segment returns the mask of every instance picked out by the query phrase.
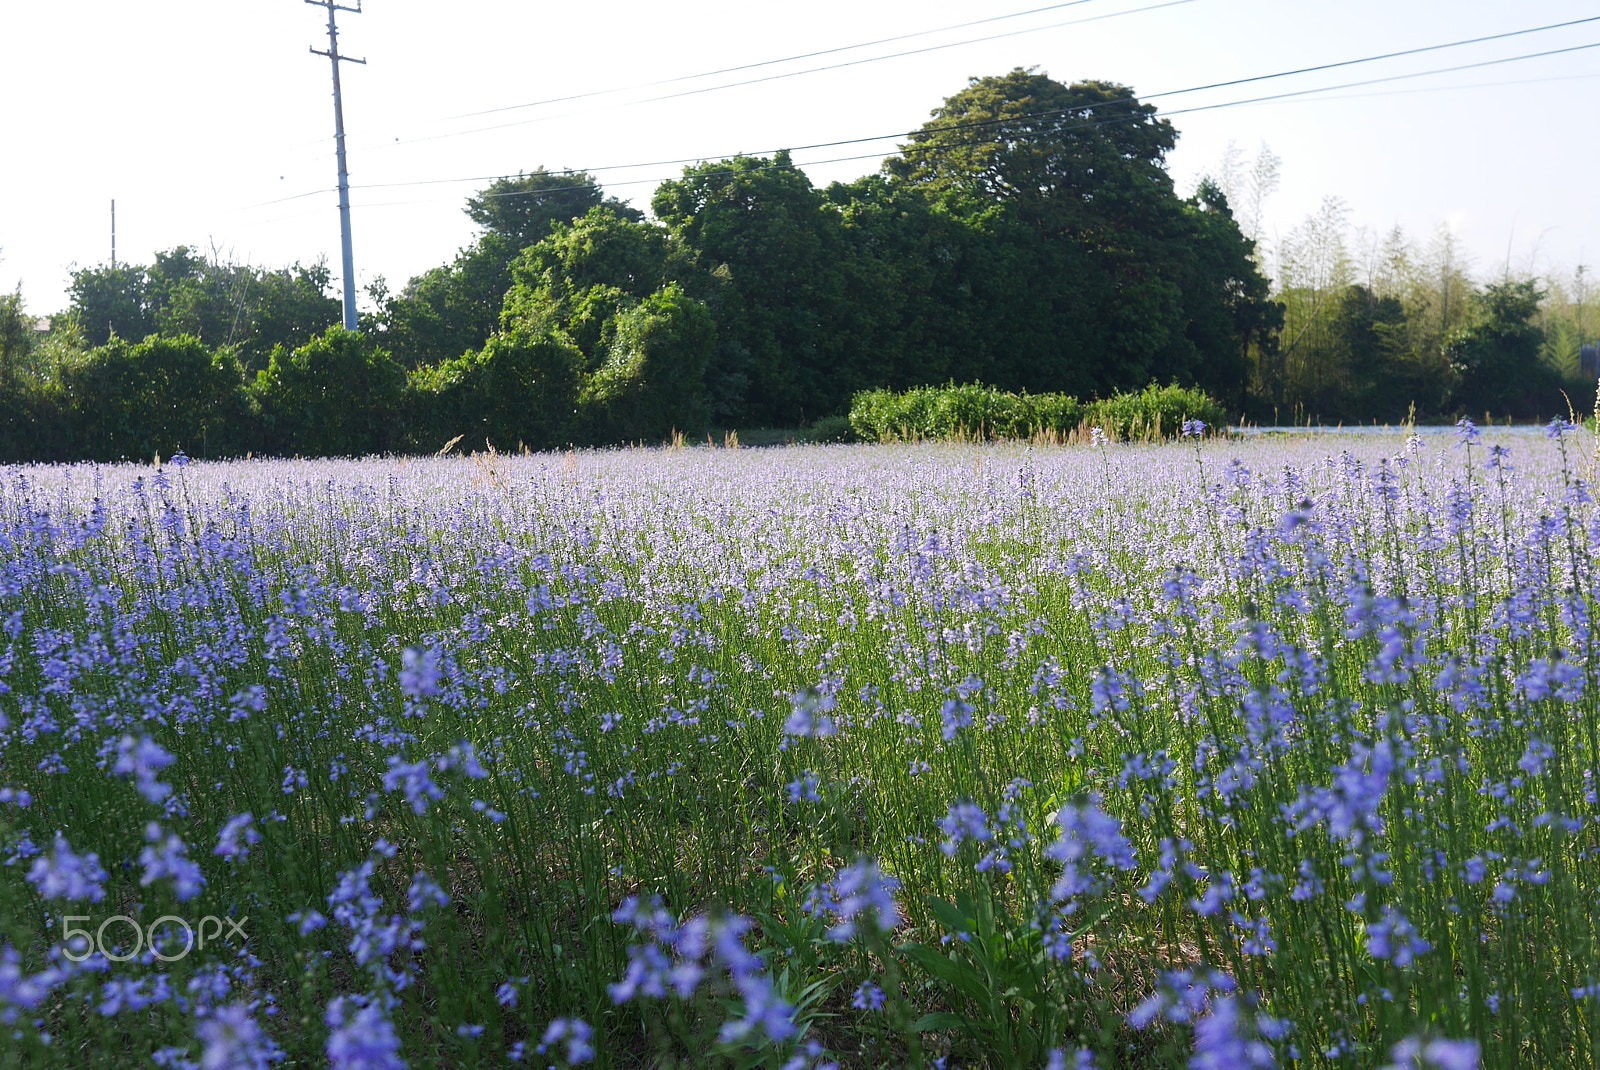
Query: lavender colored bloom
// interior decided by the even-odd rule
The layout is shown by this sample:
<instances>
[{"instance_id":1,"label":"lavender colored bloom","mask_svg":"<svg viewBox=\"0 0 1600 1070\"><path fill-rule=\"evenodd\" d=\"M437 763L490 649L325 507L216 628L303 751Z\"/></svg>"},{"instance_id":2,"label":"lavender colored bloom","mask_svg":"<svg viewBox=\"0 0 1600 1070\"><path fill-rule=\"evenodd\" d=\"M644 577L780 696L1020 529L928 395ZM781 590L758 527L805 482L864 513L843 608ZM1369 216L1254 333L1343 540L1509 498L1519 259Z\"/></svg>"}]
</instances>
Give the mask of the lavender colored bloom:
<instances>
[{"instance_id":1,"label":"lavender colored bloom","mask_svg":"<svg viewBox=\"0 0 1600 1070\"><path fill-rule=\"evenodd\" d=\"M961 730L972 726L974 708L969 704L960 698L952 698L945 701L941 709L942 737L945 741L952 741Z\"/></svg>"},{"instance_id":2,"label":"lavender colored bloom","mask_svg":"<svg viewBox=\"0 0 1600 1070\"><path fill-rule=\"evenodd\" d=\"M791 712L785 722L784 733L789 736L822 738L833 736L837 730L831 714L836 705L836 700L832 694L824 694L813 688L808 688L791 695Z\"/></svg>"},{"instance_id":3,"label":"lavender colored bloom","mask_svg":"<svg viewBox=\"0 0 1600 1070\"><path fill-rule=\"evenodd\" d=\"M426 872L420 870L414 877L408 892L408 912L417 913L425 907L431 905L442 907L449 905L450 898Z\"/></svg>"},{"instance_id":4,"label":"lavender colored bloom","mask_svg":"<svg viewBox=\"0 0 1600 1070\"><path fill-rule=\"evenodd\" d=\"M254 827L252 813L244 812L230 819L223 827L219 834L218 844L213 853L224 857L243 859L248 857L250 847L259 842L261 837Z\"/></svg>"},{"instance_id":5,"label":"lavender colored bloom","mask_svg":"<svg viewBox=\"0 0 1600 1070\"><path fill-rule=\"evenodd\" d=\"M402 653L399 681L402 692L407 698L420 700L435 697L439 690L440 673L438 652L431 649L406 648Z\"/></svg>"},{"instance_id":6,"label":"lavender colored bloom","mask_svg":"<svg viewBox=\"0 0 1600 1070\"><path fill-rule=\"evenodd\" d=\"M158 772L171 765L175 760L173 756L151 740L148 736L137 739L130 735L124 735L117 745L117 757L111 771L119 775L134 777L137 789L150 803L161 804L173 791L171 786L156 779Z\"/></svg>"},{"instance_id":7,"label":"lavender colored bloom","mask_svg":"<svg viewBox=\"0 0 1600 1070\"><path fill-rule=\"evenodd\" d=\"M876 862L864 859L840 872L832 884L832 893L837 904L835 911L839 921L826 933L828 939L843 943L856 935L859 919L865 919L882 931L888 931L898 924L900 916L894 896L900 881L881 872Z\"/></svg>"},{"instance_id":8,"label":"lavender colored bloom","mask_svg":"<svg viewBox=\"0 0 1600 1070\"><path fill-rule=\"evenodd\" d=\"M180 902L192 899L200 893L206 881L197 864L186 857L187 845L175 834L165 833L158 823L152 822L146 826L145 837L149 845L142 849L139 861L144 868L140 886L148 886L158 880L170 877L174 880L176 896Z\"/></svg>"},{"instance_id":9,"label":"lavender colored bloom","mask_svg":"<svg viewBox=\"0 0 1600 1070\"><path fill-rule=\"evenodd\" d=\"M858 987L852 999L852 1007L862 1010L876 1011L882 1008L886 1000L886 995L880 987L869 981L864 981Z\"/></svg>"},{"instance_id":10,"label":"lavender colored bloom","mask_svg":"<svg viewBox=\"0 0 1600 1070\"><path fill-rule=\"evenodd\" d=\"M1379 920L1367 923L1367 951L1374 959L1392 960L1396 966L1403 968L1411 965L1415 958L1432 950L1432 945L1421 937L1406 918L1392 907L1385 906Z\"/></svg>"},{"instance_id":11,"label":"lavender colored bloom","mask_svg":"<svg viewBox=\"0 0 1600 1070\"><path fill-rule=\"evenodd\" d=\"M777 995L769 978L762 974L736 978L736 987L744 1003L743 1014L724 1023L719 1033L719 1039L724 1043L738 1042L757 1032L764 1033L771 1041L780 1043L793 1035L796 1030L793 1007Z\"/></svg>"},{"instance_id":12,"label":"lavender colored bloom","mask_svg":"<svg viewBox=\"0 0 1600 1070\"><path fill-rule=\"evenodd\" d=\"M97 854L90 852L80 855L74 854L64 836L57 831L51 854L36 857L27 877L45 900L59 898L75 901L101 902L104 898L103 883L108 876L100 865Z\"/></svg>"},{"instance_id":13,"label":"lavender colored bloom","mask_svg":"<svg viewBox=\"0 0 1600 1070\"><path fill-rule=\"evenodd\" d=\"M1136 861L1132 845L1122 833L1120 822L1102 811L1096 800L1091 799L1082 803L1068 804L1057 813L1056 822L1061 831L1060 837L1045 850L1046 855L1062 863L1063 871L1052 893L1057 900L1072 899L1090 890L1095 882L1082 866L1094 856L1116 869L1125 871L1135 868Z\"/></svg>"},{"instance_id":14,"label":"lavender colored bloom","mask_svg":"<svg viewBox=\"0 0 1600 1070\"><path fill-rule=\"evenodd\" d=\"M195 1030L203 1046L200 1064L202 1070L265 1070L273 1063L285 1059L285 1054L261 1029L246 1006L234 1005L217 1011L210 1017L199 1022Z\"/></svg>"},{"instance_id":15,"label":"lavender colored bloom","mask_svg":"<svg viewBox=\"0 0 1600 1070\"><path fill-rule=\"evenodd\" d=\"M1194 1053L1188 1064L1191 1070L1268 1070L1276 1065L1272 1050L1263 1041L1245 1036L1237 999L1232 996L1222 996L1213 1002L1210 1014L1196 1022L1194 1029Z\"/></svg>"},{"instance_id":16,"label":"lavender colored bloom","mask_svg":"<svg viewBox=\"0 0 1600 1070\"><path fill-rule=\"evenodd\" d=\"M1391 1049L1391 1061L1380 1070L1457 1070L1478 1070L1480 1057L1479 1044L1474 1040L1423 1039L1414 1035L1398 1043Z\"/></svg>"},{"instance_id":17,"label":"lavender colored bloom","mask_svg":"<svg viewBox=\"0 0 1600 1070\"><path fill-rule=\"evenodd\" d=\"M557 1018L551 1022L545 1031L537 1050L544 1055L550 1047L564 1041L566 1042L565 1061L570 1065L578 1065L593 1059L595 1051L592 1045L593 1029L582 1019Z\"/></svg>"},{"instance_id":18,"label":"lavender colored bloom","mask_svg":"<svg viewBox=\"0 0 1600 1070\"><path fill-rule=\"evenodd\" d=\"M981 842L992 840L993 835L988 825L987 816L982 808L970 802L955 804L950 804L946 818L940 820L940 826L946 837L940 846L944 854L951 857L956 853L959 844L968 839Z\"/></svg>"},{"instance_id":19,"label":"lavender colored bloom","mask_svg":"<svg viewBox=\"0 0 1600 1070\"><path fill-rule=\"evenodd\" d=\"M392 792L398 789L403 791L415 814L420 815L426 813L430 802L443 798L444 790L434 783L429 774L430 762L405 763L398 755L391 755L388 759L388 768L382 777L383 791Z\"/></svg>"},{"instance_id":20,"label":"lavender colored bloom","mask_svg":"<svg viewBox=\"0 0 1600 1070\"><path fill-rule=\"evenodd\" d=\"M1198 419L1187 419L1183 421L1181 432L1181 436L1185 438L1196 437L1201 437L1204 433L1208 425L1204 422Z\"/></svg>"},{"instance_id":21,"label":"lavender colored bloom","mask_svg":"<svg viewBox=\"0 0 1600 1070\"><path fill-rule=\"evenodd\" d=\"M329 1004L326 1014L326 1023L331 1031L325 1049L330 1070L404 1070L407 1064L400 1054L400 1041L391 1023L376 1004L357 1004L352 997L338 997Z\"/></svg>"}]
</instances>

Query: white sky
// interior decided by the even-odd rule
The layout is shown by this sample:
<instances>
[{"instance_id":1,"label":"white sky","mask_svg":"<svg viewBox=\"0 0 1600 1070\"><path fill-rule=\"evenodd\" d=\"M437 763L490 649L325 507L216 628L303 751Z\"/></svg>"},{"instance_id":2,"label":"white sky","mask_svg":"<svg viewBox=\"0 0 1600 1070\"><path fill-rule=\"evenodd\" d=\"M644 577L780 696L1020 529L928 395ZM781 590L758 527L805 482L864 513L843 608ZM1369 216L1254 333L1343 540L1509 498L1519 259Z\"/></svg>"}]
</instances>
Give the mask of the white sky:
<instances>
[{"instance_id":1,"label":"white sky","mask_svg":"<svg viewBox=\"0 0 1600 1070\"><path fill-rule=\"evenodd\" d=\"M412 275L449 259L474 233L460 206L489 177L541 165L585 169L772 149L909 131L970 76L1035 65L1060 81L1097 78L1129 84L1139 96L1599 15L1600 4L1562 0L1189 0L1154 10L646 104L646 97L1147 7L1162 0L1086 0L1072 7L756 71L465 119L463 113L655 81L1044 7L1051 0L815 0L803 5L727 0L536 4L486 0L367 0L364 14L340 14L341 50L370 64L343 66L358 283L383 275L396 290ZM0 8L4 149L0 159L0 289L21 287L29 310L47 314L64 306L69 269L109 259L109 200L116 198L118 260L139 262L180 243L208 247L266 267L327 257L337 274L339 241L335 193L265 203L335 186L328 61L306 51L326 46L324 9L295 0L95 0L31 4L8 0ZM1182 136L1170 164L1182 190L1219 162L1230 139L1252 152L1264 141L1283 159L1281 189L1268 204L1266 233L1285 232L1332 193L1348 201L1352 222L1380 231L1399 224L1421 237L1448 221L1484 273L1498 273L1510 250L1513 269L1565 272L1600 250L1600 142L1591 131L1600 84L1600 48L1302 98L1172 116ZM1152 102L1173 110L1600 42L1600 23ZM610 190L646 208L654 182L680 173L678 164L597 171ZM877 156L806 167L818 185L876 170ZM795 152L799 164L892 150L892 140Z\"/></svg>"}]
</instances>

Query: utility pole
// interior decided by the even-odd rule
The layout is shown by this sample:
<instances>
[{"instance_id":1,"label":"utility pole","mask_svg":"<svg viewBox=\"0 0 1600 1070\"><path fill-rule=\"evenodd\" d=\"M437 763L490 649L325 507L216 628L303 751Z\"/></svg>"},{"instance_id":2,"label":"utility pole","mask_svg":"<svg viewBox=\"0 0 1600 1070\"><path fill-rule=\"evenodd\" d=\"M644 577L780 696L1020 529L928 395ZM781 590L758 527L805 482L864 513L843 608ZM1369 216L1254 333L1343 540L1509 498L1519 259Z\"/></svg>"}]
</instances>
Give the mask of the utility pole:
<instances>
[{"instance_id":1,"label":"utility pole","mask_svg":"<svg viewBox=\"0 0 1600 1070\"><path fill-rule=\"evenodd\" d=\"M310 53L328 57L331 61L335 118L342 256L344 328L354 332L357 328L348 177L339 64L343 61L365 64L365 59L354 59L338 54L336 11L361 13L360 1L353 7L340 5L331 0L304 0L310 5L327 7L329 48L324 52L311 47Z\"/></svg>"},{"instance_id":2,"label":"utility pole","mask_svg":"<svg viewBox=\"0 0 1600 1070\"><path fill-rule=\"evenodd\" d=\"M110 265L113 270L116 268L116 220L115 201L113 197L110 203L111 239L111 254Z\"/></svg>"}]
</instances>

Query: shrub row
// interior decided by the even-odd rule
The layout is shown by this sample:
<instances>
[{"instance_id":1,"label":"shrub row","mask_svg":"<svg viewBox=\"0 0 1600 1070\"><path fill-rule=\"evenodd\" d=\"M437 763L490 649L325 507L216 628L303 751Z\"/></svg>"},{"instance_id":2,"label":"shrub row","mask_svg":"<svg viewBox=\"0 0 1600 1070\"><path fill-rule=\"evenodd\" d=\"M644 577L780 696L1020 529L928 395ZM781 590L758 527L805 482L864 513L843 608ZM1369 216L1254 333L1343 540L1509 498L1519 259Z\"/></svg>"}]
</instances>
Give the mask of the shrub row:
<instances>
[{"instance_id":1,"label":"shrub row","mask_svg":"<svg viewBox=\"0 0 1600 1070\"><path fill-rule=\"evenodd\" d=\"M849 420L854 433L866 441L882 442L936 439L1025 439L1041 436L1062 439L1098 426L1112 439L1157 439L1177 436L1186 420L1200 420L1210 428L1221 428L1226 422L1226 411L1200 389L1152 385L1142 391L1086 402L1064 394L1009 393L979 384L953 385L925 387L899 392L876 390L860 392L853 399Z\"/></svg>"}]
</instances>

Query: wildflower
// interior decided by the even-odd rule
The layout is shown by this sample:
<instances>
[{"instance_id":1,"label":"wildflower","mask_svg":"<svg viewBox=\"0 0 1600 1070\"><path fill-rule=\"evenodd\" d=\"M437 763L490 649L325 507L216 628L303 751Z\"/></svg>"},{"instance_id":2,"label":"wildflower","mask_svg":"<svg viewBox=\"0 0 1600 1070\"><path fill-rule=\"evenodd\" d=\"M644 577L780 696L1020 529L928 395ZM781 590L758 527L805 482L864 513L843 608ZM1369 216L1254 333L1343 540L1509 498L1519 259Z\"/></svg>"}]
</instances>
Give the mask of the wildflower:
<instances>
[{"instance_id":1,"label":"wildflower","mask_svg":"<svg viewBox=\"0 0 1600 1070\"><path fill-rule=\"evenodd\" d=\"M1063 872L1052 892L1057 901L1074 898L1093 888L1094 880L1080 870L1080 865L1095 855L1114 868L1126 871L1134 868L1136 864L1132 845L1122 833L1120 823L1100 809L1096 800L1091 799L1080 804L1068 804L1057 813L1056 822L1061 831L1060 837L1044 851L1047 856L1063 863Z\"/></svg>"},{"instance_id":2,"label":"wildflower","mask_svg":"<svg viewBox=\"0 0 1600 1070\"><path fill-rule=\"evenodd\" d=\"M960 730L972 726L974 707L959 698L952 698L945 701L941 710L942 726L942 738L946 741L952 741Z\"/></svg>"},{"instance_id":3,"label":"wildflower","mask_svg":"<svg viewBox=\"0 0 1600 1070\"><path fill-rule=\"evenodd\" d=\"M861 1010L876 1011L882 1008L886 1000L886 995L880 987L869 981L864 981L857 989L852 1000L852 1006Z\"/></svg>"},{"instance_id":4,"label":"wildflower","mask_svg":"<svg viewBox=\"0 0 1600 1070\"><path fill-rule=\"evenodd\" d=\"M1392 960L1396 966L1403 968L1409 966L1417 956L1424 954L1432 949L1432 945L1421 937L1406 918L1392 907L1385 906L1379 920L1367 924L1367 951L1375 959Z\"/></svg>"},{"instance_id":5,"label":"wildflower","mask_svg":"<svg viewBox=\"0 0 1600 1070\"><path fill-rule=\"evenodd\" d=\"M218 844L212 853L228 858L236 858L243 859L249 856L249 847L259 842L261 837L253 825L253 815L249 812L245 812L230 819L223 827L219 834Z\"/></svg>"},{"instance_id":6,"label":"wildflower","mask_svg":"<svg viewBox=\"0 0 1600 1070\"><path fill-rule=\"evenodd\" d=\"M899 923L899 911L893 895L900 881L882 873L876 862L864 859L839 873L832 885L832 892L837 904L834 909L839 921L826 934L829 940L842 943L850 940L856 933L859 918L865 918L883 932L889 930Z\"/></svg>"},{"instance_id":7,"label":"wildflower","mask_svg":"<svg viewBox=\"0 0 1600 1070\"><path fill-rule=\"evenodd\" d=\"M836 705L836 698L830 694L824 694L813 688L808 688L790 695L792 710L784 725L784 733L789 736L823 738L835 735L836 727L830 715Z\"/></svg>"},{"instance_id":8,"label":"wildflower","mask_svg":"<svg viewBox=\"0 0 1600 1070\"><path fill-rule=\"evenodd\" d=\"M1079 1048L1074 1050L1071 1070L1096 1070L1095 1056L1092 1050L1085 1048ZM1051 1049L1047 1057L1046 1070L1068 1070L1067 1055L1064 1049Z\"/></svg>"},{"instance_id":9,"label":"wildflower","mask_svg":"<svg viewBox=\"0 0 1600 1070\"><path fill-rule=\"evenodd\" d=\"M142 849L139 862L146 868L141 880L141 886L149 886L157 880L172 876L175 883L175 894L179 901L186 901L198 895L206 882L197 864L186 857L187 845L175 834L165 834L158 823L152 822L146 826L145 837L149 845Z\"/></svg>"},{"instance_id":10,"label":"wildflower","mask_svg":"<svg viewBox=\"0 0 1600 1070\"><path fill-rule=\"evenodd\" d=\"M1183 421L1181 432L1181 436L1185 438L1196 437L1201 437L1207 428L1207 424L1198 419L1187 419Z\"/></svg>"},{"instance_id":11,"label":"wildflower","mask_svg":"<svg viewBox=\"0 0 1600 1070\"><path fill-rule=\"evenodd\" d=\"M440 674L438 653L431 649L406 648L402 653L402 667L398 677L402 692L407 698L419 700L433 697L438 694Z\"/></svg>"},{"instance_id":12,"label":"wildflower","mask_svg":"<svg viewBox=\"0 0 1600 1070\"><path fill-rule=\"evenodd\" d=\"M570 1065L577 1065L592 1060L596 1052L591 1043L593 1035L592 1028L582 1019L557 1018L550 1023L543 1035L537 1051L544 1055L550 1047L564 1040L566 1044L565 1061Z\"/></svg>"},{"instance_id":13,"label":"wildflower","mask_svg":"<svg viewBox=\"0 0 1600 1070\"><path fill-rule=\"evenodd\" d=\"M763 975L736 978L736 985L744 1002L744 1015L725 1022L718 1034L723 1043L739 1042L758 1030L774 1042L781 1043L795 1033L794 1008L777 995L769 978Z\"/></svg>"},{"instance_id":14,"label":"wildflower","mask_svg":"<svg viewBox=\"0 0 1600 1070\"><path fill-rule=\"evenodd\" d=\"M450 901L449 897L429 876L426 872L420 871L415 875L408 892L408 911L414 914L430 904L442 907L447 906Z\"/></svg>"},{"instance_id":15,"label":"wildflower","mask_svg":"<svg viewBox=\"0 0 1600 1070\"><path fill-rule=\"evenodd\" d=\"M85 900L98 903L104 899L104 891L101 885L108 878L95 853L74 854L64 836L58 831L55 835L53 851L50 855L36 858L28 875L28 880L36 886L40 895L47 899L62 898L71 901Z\"/></svg>"},{"instance_id":16,"label":"wildflower","mask_svg":"<svg viewBox=\"0 0 1600 1070\"><path fill-rule=\"evenodd\" d=\"M405 763L397 754L388 757L388 770L383 774L382 782L385 792L402 789L415 814L420 815L427 811L430 800L436 801L444 797L444 791L430 779L428 762Z\"/></svg>"},{"instance_id":17,"label":"wildflower","mask_svg":"<svg viewBox=\"0 0 1600 1070\"><path fill-rule=\"evenodd\" d=\"M801 777L787 785L788 798L790 802L822 802L819 790L819 781L816 775L808 770L803 773Z\"/></svg>"},{"instance_id":18,"label":"wildflower","mask_svg":"<svg viewBox=\"0 0 1600 1070\"><path fill-rule=\"evenodd\" d=\"M175 758L147 736L136 741L132 735L124 735L117 745L117 758L112 768L113 772L119 775L131 775L135 778L137 790L151 803L158 804L164 802L173 790L171 786L156 779L157 773L174 762Z\"/></svg>"},{"instance_id":19,"label":"wildflower","mask_svg":"<svg viewBox=\"0 0 1600 1070\"><path fill-rule=\"evenodd\" d=\"M1260 1040L1247 1038L1242 1029L1237 998L1224 995L1213 1002L1211 1013L1197 1022L1194 1028L1194 1054L1189 1063L1190 1070L1269 1070L1276 1065L1272 1050Z\"/></svg>"},{"instance_id":20,"label":"wildflower","mask_svg":"<svg viewBox=\"0 0 1600 1070\"><path fill-rule=\"evenodd\" d=\"M1576 429L1577 425L1559 416L1554 416L1547 426L1545 433L1547 438L1553 440L1560 440L1563 435Z\"/></svg>"},{"instance_id":21,"label":"wildflower","mask_svg":"<svg viewBox=\"0 0 1600 1070\"><path fill-rule=\"evenodd\" d=\"M391 1023L377 1005L356 1003L357 997L338 997L330 1003L326 1013L326 1023L331 1031L325 1048L330 1070L404 1070L407 1064L400 1056L400 1042Z\"/></svg>"},{"instance_id":22,"label":"wildflower","mask_svg":"<svg viewBox=\"0 0 1600 1070\"><path fill-rule=\"evenodd\" d=\"M1418 1066L1438 1070L1477 1070L1479 1063L1479 1044L1474 1040L1457 1040L1437 1039L1426 1041L1414 1036L1401 1041L1391 1049L1391 1062L1379 1070L1415 1070Z\"/></svg>"},{"instance_id":23,"label":"wildflower","mask_svg":"<svg viewBox=\"0 0 1600 1070\"><path fill-rule=\"evenodd\" d=\"M982 808L973 803L950 804L947 815L939 824L946 837L941 844L941 851L948 856L954 856L960 843L967 839L981 842L991 840L993 835L988 826L987 817Z\"/></svg>"},{"instance_id":24,"label":"wildflower","mask_svg":"<svg viewBox=\"0 0 1600 1070\"><path fill-rule=\"evenodd\" d=\"M1456 426L1456 433L1460 445L1470 446L1479 440L1480 434L1475 424L1470 418L1464 416L1458 419Z\"/></svg>"},{"instance_id":25,"label":"wildflower","mask_svg":"<svg viewBox=\"0 0 1600 1070\"><path fill-rule=\"evenodd\" d=\"M196 1032L203 1046L200 1064L201 1070L265 1070L272 1063L285 1059L285 1054L261 1029L245 1006L235 1005L218 1011L197 1025Z\"/></svg>"}]
</instances>

